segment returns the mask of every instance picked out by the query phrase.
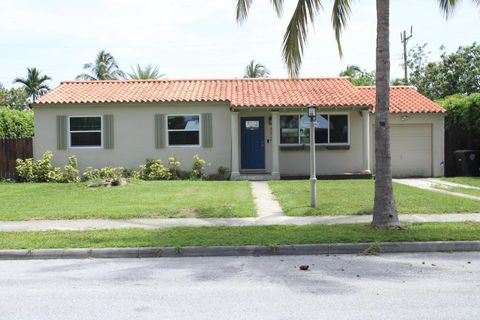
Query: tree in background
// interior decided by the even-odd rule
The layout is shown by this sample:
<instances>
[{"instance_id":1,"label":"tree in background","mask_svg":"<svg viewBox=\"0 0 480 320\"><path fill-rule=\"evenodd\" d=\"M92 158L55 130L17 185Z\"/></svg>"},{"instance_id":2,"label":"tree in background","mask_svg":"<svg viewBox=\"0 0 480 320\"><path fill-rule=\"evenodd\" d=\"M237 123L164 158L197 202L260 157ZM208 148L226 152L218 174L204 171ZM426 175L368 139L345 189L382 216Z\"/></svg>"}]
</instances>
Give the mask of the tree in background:
<instances>
[{"instance_id":1,"label":"tree in background","mask_svg":"<svg viewBox=\"0 0 480 320\"><path fill-rule=\"evenodd\" d=\"M245 67L244 76L244 78L265 78L269 76L270 74L269 70L262 64L255 61L256 60L251 60L249 64Z\"/></svg>"},{"instance_id":2,"label":"tree in background","mask_svg":"<svg viewBox=\"0 0 480 320\"><path fill-rule=\"evenodd\" d=\"M409 55L408 66L410 70L410 84L416 87L419 92L434 100L443 98L457 93L466 95L480 91L480 47L475 42L471 46L459 47L455 53L447 54L443 46L440 48L442 52L440 61L434 62L428 61L430 52L426 51L427 44L417 45L409 51Z\"/></svg>"},{"instance_id":3,"label":"tree in background","mask_svg":"<svg viewBox=\"0 0 480 320\"><path fill-rule=\"evenodd\" d=\"M447 110L447 116L445 120L445 126L447 129L456 128L460 128L467 131L478 133L480 133L480 93L475 93L465 96L460 94L452 95L436 101L436 102Z\"/></svg>"},{"instance_id":4,"label":"tree in background","mask_svg":"<svg viewBox=\"0 0 480 320\"><path fill-rule=\"evenodd\" d=\"M46 93L50 89L46 82L52 79L46 75L41 75L41 72L36 68L27 68L27 78L21 78L19 77L14 79L13 83L19 83L23 85L23 88L28 97L31 97L33 102L40 96Z\"/></svg>"},{"instance_id":5,"label":"tree in background","mask_svg":"<svg viewBox=\"0 0 480 320\"><path fill-rule=\"evenodd\" d=\"M28 109L28 96L24 89L25 88L15 88L7 89L0 86L0 107L7 107L12 109L23 110Z\"/></svg>"},{"instance_id":6,"label":"tree in background","mask_svg":"<svg viewBox=\"0 0 480 320\"><path fill-rule=\"evenodd\" d=\"M340 72L339 76L346 76L350 78L350 80L354 85L359 86L370 86L375 85L375 72L373 71L369 72L366 70L362 70L359 66L355 65L348 65L346 69Z\"/></svg>"},{"instance_id":7,"label":"tree in background","mask_svg":"<svg viewBox=\"0 0 480 320\"><path fill-rule=\"evenodd\" d=\"M163 78L166 74L160 73L158 66L153 67L151 64L147 65L146 66L142 68L138 63L135 68L131 67L132 71L132 73L128 73L129 78L132 79L136 80L147 79L158 79Z\"/></svg>"},{"instance_id":8,"label":"tree in background","mask_svg":"<svg viewBox=\"0 0 480 320\"><path fill-rule=\"evenodd\" d=\"M76 77L76 79L81 80L114 80L126 78L124 72L120 69L118 64L113 56L109 53L102 49L98 54L94 62L84 64L83 69L90 70L90 74L81 74Z\"/></svg>"},{"instance_id":9,"label":"tree in background","mask_svg":"<svg viewBox=\"0 0 480 320\"><path fill-rule=\"evenodd\" d=\"M9 138L28 137L32 137L34 133L34 129L33 112L29 111L24 111L16 110L8 108L0 108L0 138Z\"/></svg>"}]
</instances>

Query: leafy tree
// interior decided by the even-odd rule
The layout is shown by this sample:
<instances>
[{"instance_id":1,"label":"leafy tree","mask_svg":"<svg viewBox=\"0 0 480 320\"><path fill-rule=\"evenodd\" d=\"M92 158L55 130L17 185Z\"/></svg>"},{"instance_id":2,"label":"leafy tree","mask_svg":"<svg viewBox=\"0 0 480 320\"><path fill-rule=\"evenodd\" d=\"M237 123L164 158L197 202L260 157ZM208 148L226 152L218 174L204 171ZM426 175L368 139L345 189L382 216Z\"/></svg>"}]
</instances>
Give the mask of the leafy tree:
<instances>
[{"instance_id":1,"label":"leafy tree","mask_svg":"<svg viewBox=\"0 0 480 320\"><path fill-rule=\"evenodd\" d=\"M46 75L41 75L41 72L36 68L27 68L27 78L22 78L18 77L14 79L13 83L18 83L22 84L25 91L28 97L31 97L34 102L39 96L40 96L46 93L50 89L46 82L52 79Z\"/></svg>"},{"instance_id":2,"label":"leafy tree","mask_svg":"<svg viewBox=\"0 0 480 320\"><path fill-rule=\"evenodd\" d=\"M151 64L147 65L143 68L138 64L135 68L131 67L132 71L132 73L127 73L131 80L132 79L136 80L145 79L158 79L162 78L166 75L162 73L160 73L158 66L153 67Z\"/></svg>"},{"instance_id":3,"label":"leafy tree","mask_svg":"<svg viewBox=\"0 0 480 320\"><path fill-rule=\"evenodd\" d=\"M461 128L468 131L480 133L480 93L474 93L468 96L465 96L458 94L443 98L444 99L437 100L437 103L445 108L448 111L445 123L446 128Z\"/></svg>"},{"instance_id":4,"label":"leafy tree","mask_svg":"<svg viewBox=\"0 0 480 320\"><path fill-rule=\"evenodd\" d=\"M359 66L355 65L348 65L346 69L340 72L339 76L346 76L350 78L350 80L354 85L359 86L370 86L375 85L375 72L373 71L369 72L366 70L362 70Z\"/></svg>"},{"instance_id":5,"label":"leafy tree","mask_svg":"<svg viewBox=\"0 0 480 320\"><path fill-rule=\"evenodd\" d=\"M8 107L12 109L16 109L20 110L27 109L29 103L27 94L23 88L15 88L7 89L0 87L0 107Z\"/></svg>"},{"instance_id":6,"label":"leafy tree","mask_svg":"<svg viewBox=\"0 0 480 320\"><path fill-rule=\"evenodd\" d=\"M409 51L409 59L407 63L410 70L411 70L410 83L416 87L421 93L432 99L438 99L458 93L466 95L476 92L480 92L480 47L475 42L471 46L459 47L455 53L446 54L444 46L441 47L441 60L436 62L429 61L429 54L431 53L426 51L427 44L417 45Z\"/></svg>"},{"instance_id":7,"label":"leafy tree","mask_svg":"<svg viewBox=\"0 0 480 320\"><path fill-rule=\"evenodd\" d=\"M375 195L372 225L399 227L399 222L393 192L391 167L389 109L390 83L390 55L389 36L390 0L376 0L377 26L376 57L376 79L375 150ZM310 24L313 24L318 13L322 10L324 1L320 0L297 0L297 5L284 35L282 53L285 64L291 77L298 77L300 70ZM340 56L342 56L341 37L342 32L346 27L351 11L351 0L334 0L331 19ZM237 0L236 11L236 20L242 22L246 19L253 0ZM437 0L442 11L448 17L458 0ZM283 10L283 0L271 0L274 9L279 17ZM473 0L473 2L480 5L480 0Z\"/></svg>"},{"instance_id":8,"label":"leafy tree","mask_svg":"<svg viewBox=\"0 0 480 320\"><path fill-rule=\"evenodd\" d=\"M262 64L255 61L256 60L251 60L249 64L245 67L244 78L264 78L269 76L270 74L269 70Z\"/></svg>"},{"instance_id":9,"label":"leafy tree","mask_svg":"<svg viewBox=\"0 0 480 320\"><path fill-rule=\"evenodd\" d=\"M81 74L76 77L76 79L81 80L113 80L125 78L124 72L120 69L118 64L112 55L104 50L101 50L98 54L94 62L84 64L83 69L90 70L90 74Z\"/></svg>"},{"instance_id":10,"label":"leafy tree","mask_svg":"<svg viewBox=\"0 0 480 320\"><path fill-rule=\"evenodd\" d=\"M24 111L16 110L8 108L0 108L0 138L32 137L34 133L34 129L33 112L29 111Z\"/></svg>"}]
</instances>

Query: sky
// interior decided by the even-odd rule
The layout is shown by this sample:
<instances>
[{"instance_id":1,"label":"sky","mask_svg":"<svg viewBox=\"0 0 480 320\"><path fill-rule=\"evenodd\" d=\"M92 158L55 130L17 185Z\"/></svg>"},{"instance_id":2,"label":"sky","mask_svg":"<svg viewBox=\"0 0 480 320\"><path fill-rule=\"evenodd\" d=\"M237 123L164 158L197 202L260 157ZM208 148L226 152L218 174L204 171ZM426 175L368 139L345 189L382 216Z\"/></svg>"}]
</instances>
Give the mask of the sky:
<instances>
[{"instance_id":1,"label":"sky","mask_svg":"<svg viewBox=\"0 0 480 320\"><path fill-rule=\"evenodd\" d=\"M36 67L52 78L50 85L55 87L60 81L73 79L79 74L84 73L83 64L93 61L97 53L103 49L111 53L124 71L130 71L133 65L155 64L169 79L202 78L237 78L243 76L244 69L250 60L254 59L267 66L271 73L271 77L282 78L289 76L281 58L281 45L284 32L296 4L296 0L285 0L285 9L282 18L277 18L268 0L254 0L248 20L240 26L235 20L235 0L84 0L80 1L50 0L0 0L0 83L11 88L14 77L25 76L27 67ZM436 0L391 0L391 66L392 78L402 77L403 71L401 66L403 49L400 39L400 32L413 26L413 37L409 42L409 47L427 42L432 59L438 59L440 46L445 45L448 52L455 51L460 46L480 42L480 10L469 0L461 1L453 16L446 20L441 13ZM355 64L367 70L373 70L375 66L375 47L376 25L374 0L356 0L353 4L353 13L342 39L344 58L339 57L330 21L331 1L326 0L324 10L317 18L314 26L310 30L300 77L313 77L336 76L349 64Z\"/></svg>"}]
</instances>

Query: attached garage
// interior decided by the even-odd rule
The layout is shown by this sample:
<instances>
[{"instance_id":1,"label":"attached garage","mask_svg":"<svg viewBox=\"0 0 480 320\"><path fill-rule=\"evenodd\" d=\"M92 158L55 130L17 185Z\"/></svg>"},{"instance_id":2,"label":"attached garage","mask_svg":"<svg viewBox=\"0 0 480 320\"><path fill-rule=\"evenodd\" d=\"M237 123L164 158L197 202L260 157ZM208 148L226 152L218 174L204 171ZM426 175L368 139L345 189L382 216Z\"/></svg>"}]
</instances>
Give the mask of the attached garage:
<instances>
[{"instance_id":1,"label":"attached garage","mask_svg":"<svg viewBox=\"0 0 480 320\"><path fill-rule=\"evenodd\" d=\"M425 177L432 176L432 124L406 124L404 125L391 125L391 146L392 168L392 173L394 177Z\"/></svg>"}]
</instances>

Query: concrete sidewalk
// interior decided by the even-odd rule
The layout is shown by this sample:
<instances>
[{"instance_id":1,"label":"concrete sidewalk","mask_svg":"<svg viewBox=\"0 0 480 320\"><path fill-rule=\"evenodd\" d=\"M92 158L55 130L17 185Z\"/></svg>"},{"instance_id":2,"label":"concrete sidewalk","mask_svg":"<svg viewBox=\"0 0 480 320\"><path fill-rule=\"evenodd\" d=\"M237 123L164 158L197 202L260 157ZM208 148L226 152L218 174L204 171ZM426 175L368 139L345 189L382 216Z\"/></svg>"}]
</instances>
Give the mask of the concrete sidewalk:
<instances>
[{"instance_id":1,"label":"concrete sidewalk","mask_svg":"<svg viewBox=\"0 0 480 320\"><path fill-rule=\"evenodd\" d=\"M469 189L479 189L479 188L462 184L455 183L444 181L439 179L431 178L418 178L414 179L393 179L394 182L405 185L415 187L426 190L448 194L454 196L480 201L480 197L468 194L450 191L447 189L454 187Z\"/></svg>"},{"instance_id":2,"label":"concrete sidewalk","mask_svg":"<svg viewBox=\"0 0 480 320\"><path fill-rule=\"evenodd\" d=\"M304 217L277 216L249 218L208 218L204 219L190 218L150 219L106 220L95 219L75 220L45 220L23 221L0 221L0 232L25 231L73 230L110 229L133 228L153 229L157 228L180 227L224 226L248 226L271 225L296 225L319 224L331 225L336 224L367 223L371 222L372 215L344 215L342 216L326 216ZM469 221L480 222L480 213L466 213L461 214L406 214L400 215L401 222L460 222Z\"/></svg>"}]
</instances>

